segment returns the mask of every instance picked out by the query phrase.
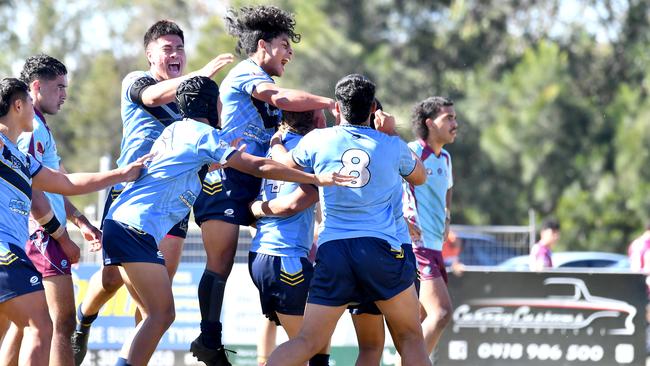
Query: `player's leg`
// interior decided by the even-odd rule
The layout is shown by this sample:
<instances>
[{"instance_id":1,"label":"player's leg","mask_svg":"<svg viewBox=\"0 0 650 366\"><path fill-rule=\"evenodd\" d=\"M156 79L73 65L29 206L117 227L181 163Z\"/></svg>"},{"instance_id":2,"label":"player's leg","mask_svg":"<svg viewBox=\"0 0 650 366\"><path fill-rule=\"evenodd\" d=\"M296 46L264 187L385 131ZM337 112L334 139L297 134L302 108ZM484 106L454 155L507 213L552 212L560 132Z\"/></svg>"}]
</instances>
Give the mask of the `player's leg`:
<instances>
[{"instance_id":1,"label":"player's leg","mask_svg":"<svg viewBox=\"0 0 650 366\"><path fill-rule=\"evenodd\" d=\"M380 365L382 355L384 347L385 339L384 324L383 315L370 313L359 313L351 316L356 333L358 342L359 352L355 366L373 366Z\"/></svg>"},{"instance_id":2,"label":"player's leg","mask_svg":"<svg viewBox=\"0 0 650 366\"><path fill-rule=\"evenodd\" d=\"M429 355L433 351L439 340L445 328L451 319L451 302L446 283L440 276L434 279L422 281L420 285L420 301L427 315L422 322L422 326L425 342L426 349Z\"/></svg>"},{"instance_id":3,"label":"player's leg","mask_svg":"<svg viewBox=\"0 0 650 366\"><path fill-rule=\"evenodd\" d=\"M53 334L52 338L50 362L54 365L73 365L73 355L71 341L71 336L75 328L75 317L74 294L72 279L70 275L60 275L47 277L43 279L44 288L50 315L53 325Z\"/></svg>"},{"instance_id":4,"label":"player's leg","mask_svg":"<svg viewBox=\"0 0 650 366\"><path fill-rule=\"evenodd\" d=\"M206 268L199 283L198 294L201 316L201 335L192 344L191 351L201 360L206 362L205 358L212 358L212 356L201 356L210 350L220 349L223 345L221 338L222 326L220 318L224 295L226 281L232 269L239 235L239 225L219 220L208 220L201 223L202 237L207 256Z\"/></svg>"},{"instance_id":5,"label":"player's leg","mask_svg":"<svg viewBox=\"0 0 650 366\"><path fill-rule=\"evenodd\" d=\"M144 320L139 323L131 343L128 354L128 364L133 365L147 365L160 340L165 332L173 322L175 315L174 303L169 276L165 266L157 263L131 262L122 264L121 273L129 291L133 298L138 300Z\"/></svg>"},{"instance_id":6,"label":"player's leg","mask_svg":"<svg viewBox=\"0 0 650 366\"><path fill-rule=\"evenodd\" d=\"M76 326L71 339L73 353L76 366L81 365L86 354L91 325L97 318L101 307L111 299L123 284L119 271L115 266L102 266L99 270L92 275L89 281L87 289L83 299L77 308L76 313Z\"/></svg>"},{"instance_id":7,"label":"player's leg","mask_svg":"<svg viewBox=\"0 0 650 366\"><path fill-rule=\"evenodd\" d=\"M172 282L179 265L185 238L185 234L178 236L168 234L163 238L159 244L159 248L165 259L165 266L171 283ZM140 312L140 308L137 308L135 315L135 321L137 325L142 320L142 316ZM185 225L187 225L186 221Z\"/></svg>"},{"instance_id":8,"label":"player's leg","mask_svg":"<svg viewBox=\"0 0 650 366\"><path fill-rule=\"evenodd\" d=\"M265 319L262 324L258 337L257 348L257 361L259 366L264 366L269 356L276 346L277 326L274 321L269 320Z\"/></svg>"},{"instance_id":9,"label":"player's leg","mask_svg":"<svg viewBox=\"0 0 650 366\"><path fill-rule=\"evenodd\" d=\"M424 347L424 342L419 319L419 303L414 285L408 288L397 295L387 300L376 301L376 303L386 318L386 320L390 325L390 330L396 347L402 358L403 364L417 366L431 365Z\"/></svg>"},{"instance_id":10,"label":"player's leg","mask_svg":"<svg viewBox=\"0 0 650 366\"><path fill-rule=\"evenodd\" d=\"M427 248L421 247L413 250L415 254L419 268L421 278L420 287L420 301L424 314L422 325L426 349L429 354L433 351L439 340L445 328L451 319L451 314L452 310L450 297L447 288L447 275L441 252Z\"/></svg>"},{"instance_id":11,"label":"player's leg","mask_svg":"<svg viewBox=\"0 0 650 366\"><path fill-rule=\"evenodd\" d=\"M8 316L11 321L19 328L29 327L29 331L24 332L25 344L26 348L23 353L27 358L21 363L24 365L32 365L47 366L49 362L52 331L52 323L48 314L44 291L36 291L15 297L0 304L0 313Z\"/></svg>"},{"instance_id":12,"label":"player's leg","mask_svg":"<svg viewBox=\"0 0 650 366\"><path fill-rule=\"evenodd\" d=\"M267 366L300 366L305 364L312 356L317 354L326 347L340 317L346 309L346 305L336 306L328 306L309 303L306 307L302 326L297 336L285 343L277 347L270 357Z\"/></svg>"},{"instance_id":13,"label":"player's leg","mask_svg":"<svg viewBox=\"0 0 650 366\"><path fill-rule=\"evenodd\" d=\"M23 335L23 329L16 326L14 323L10 322L7 330L5 333L0 350L0 366L18 366L21 346Z\"/></svg>"}]
</instances>

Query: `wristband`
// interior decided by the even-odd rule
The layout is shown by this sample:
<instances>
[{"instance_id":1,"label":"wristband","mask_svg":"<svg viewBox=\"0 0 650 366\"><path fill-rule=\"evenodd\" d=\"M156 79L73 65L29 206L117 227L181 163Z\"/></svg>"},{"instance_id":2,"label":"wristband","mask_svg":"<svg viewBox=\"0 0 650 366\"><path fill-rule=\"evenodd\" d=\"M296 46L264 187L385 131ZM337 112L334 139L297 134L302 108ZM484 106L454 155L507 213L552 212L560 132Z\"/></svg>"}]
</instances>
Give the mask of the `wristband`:
<instances>
[{"instance_id":1,"label":"wristband","mask_svg":"<svg viewBox=\"0 0 650 366\"><path fill-rule=\"evenodd\" d=\"M43 230L49 234L49 235L55 239L57 239L64 233L65 229L60 223L51 210L46 215L35 220L42 226Z\"/></svg>"}]
</instances>

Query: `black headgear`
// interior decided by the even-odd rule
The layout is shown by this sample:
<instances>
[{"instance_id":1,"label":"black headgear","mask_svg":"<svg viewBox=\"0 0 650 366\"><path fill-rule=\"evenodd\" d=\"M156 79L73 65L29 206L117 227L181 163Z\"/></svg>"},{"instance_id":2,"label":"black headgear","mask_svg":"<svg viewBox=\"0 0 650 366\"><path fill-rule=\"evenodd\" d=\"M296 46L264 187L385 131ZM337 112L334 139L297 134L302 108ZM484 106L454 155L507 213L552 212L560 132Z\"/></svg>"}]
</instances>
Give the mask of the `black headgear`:
<instances>
[{"instance_id":1,"label":"black headgear","mask_svg":"<svg viewBox=\"0 0 650 366\"><path fill-rule=\"evenodd\" d=\"M188 118L207 118L211 126L217 127L219 122L217 106L219 94L219 90L217 84L212 79L202 76L196 76L183 81L178 87L176 93L176 103L183 117Z\"/></svg>"}]
</instances>

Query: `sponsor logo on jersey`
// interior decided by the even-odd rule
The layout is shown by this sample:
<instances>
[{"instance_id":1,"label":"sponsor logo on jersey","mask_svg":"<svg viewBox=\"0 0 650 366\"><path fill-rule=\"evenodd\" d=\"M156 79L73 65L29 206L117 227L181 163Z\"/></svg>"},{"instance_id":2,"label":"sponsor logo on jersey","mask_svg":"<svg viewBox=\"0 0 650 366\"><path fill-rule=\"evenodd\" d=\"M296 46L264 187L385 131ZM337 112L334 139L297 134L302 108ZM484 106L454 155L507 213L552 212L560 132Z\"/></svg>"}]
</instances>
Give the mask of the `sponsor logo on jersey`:
<instances>
[{"instance_id":1,"label":"sponsor logo on jersey","mask_svg":"<svg viewBox=\"0 0 650 366\"><path fill-rule=\"evenodd\" d=\"M39 284L40 282L39 277L37 276L32 276L29 281L30 281L31 285L34 286Z\"/></svg>"},{"instance_id":2,"label":"sponsor logo on jersey","mask_svg":"<svg viewBox=\"0 0 650 366\"><path fill-rule=\"evenodd\" d=\"M68 261L66 260L62 260L60 264L62 268L67 268L68 264Z\"/></svg>"},{"instance_id":3,"label":"sponsor logo on jersey","mask_svg":"<svg viewBox=\"0 0 650 366\"><path fill-rule=\"evenodd\" d=\"M224 213L225 216L232 217L234 216L234 209L230 208L229 208L225 210Z\"/></svg>"}]
</instances>

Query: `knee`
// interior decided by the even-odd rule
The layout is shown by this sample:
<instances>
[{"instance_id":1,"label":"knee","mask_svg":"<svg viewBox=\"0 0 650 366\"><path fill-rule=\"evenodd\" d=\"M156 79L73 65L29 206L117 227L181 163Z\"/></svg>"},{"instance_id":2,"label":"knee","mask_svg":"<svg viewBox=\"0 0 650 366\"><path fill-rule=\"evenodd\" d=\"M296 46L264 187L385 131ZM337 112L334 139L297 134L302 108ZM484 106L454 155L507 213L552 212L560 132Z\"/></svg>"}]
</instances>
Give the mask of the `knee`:
<instances>
[{"instance_id":1,"label":"knee","mask_svg":"<svg viewBox=\"0 0 650 366\"><path fill-rule=\"evenodd\" d=\"M444 329L448 325L451 320L452 315L451 314L451 306L441 306L427 314L427 318L428 328L431 328L431 330L438 329ZM422 327L425 327L424 323Z\"/></svg>"},{"instance_id":2,"label":"knee","mask_svg":"<svg viewBox=\"0 0 650 366\"><path fill-rule=\"evenodd\" d=\"M34 337L42 341L48 341L48 342L52 339L53 333L53 325L51 320L48 315L45 317L35 318L33 322L33 331Z\"/></svg>"},{"instance_id":3,"label":"knee","mask_svg":"<svg viewBox=\"0 0 650 366\"><path fill-rule=\"evenodd\" d=\"M111 292L115 292L123 285L123 281L119 272L119 270L105 270L102 274L102 286L106 291Z\"/></svg>"},{"instance_id":4,"label":"knee","mask_svg":"<svg viewBox=\"0 0 650 366\"><path fill-rule=\"evenodd\" d=\"M173 302L171 304L160 308L148 315L149 318L150 316L154 322L158 324L165 329L169 328L174 321L176 316L174 307Z\"/></svg>"}]
</instances>

